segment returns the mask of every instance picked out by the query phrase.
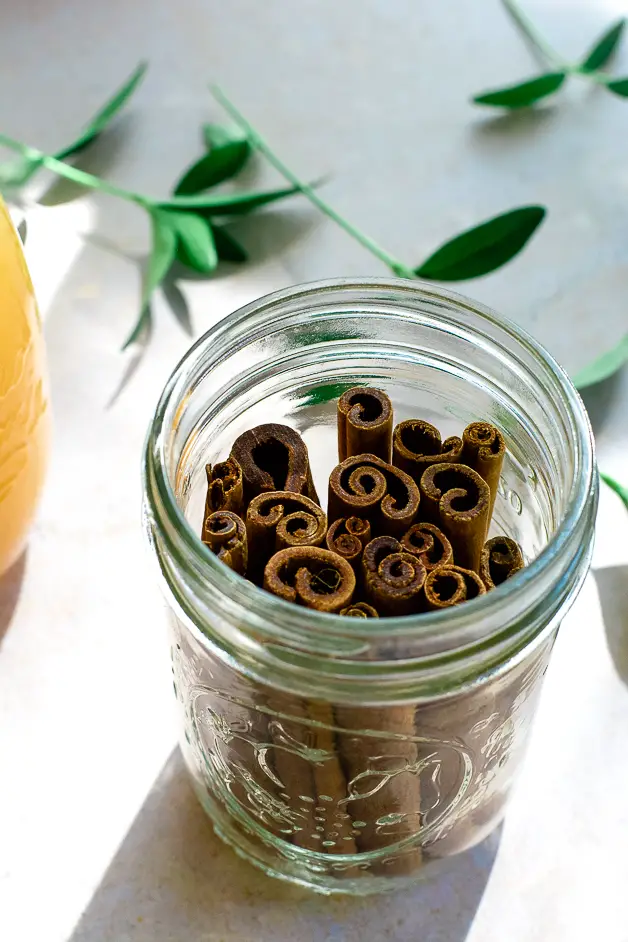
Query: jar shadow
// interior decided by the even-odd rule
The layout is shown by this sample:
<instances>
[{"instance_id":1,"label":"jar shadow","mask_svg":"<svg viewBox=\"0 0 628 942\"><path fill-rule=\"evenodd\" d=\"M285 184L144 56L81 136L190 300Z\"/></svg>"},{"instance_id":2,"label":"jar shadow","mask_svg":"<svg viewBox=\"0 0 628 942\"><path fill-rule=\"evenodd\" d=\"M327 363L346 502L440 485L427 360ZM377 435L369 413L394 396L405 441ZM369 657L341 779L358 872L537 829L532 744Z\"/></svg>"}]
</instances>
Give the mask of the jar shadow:
<instances>
[{"instance_id":1,"label":"jar shadow","mask_svg":"<svg viewBox=\"0 0 628 942\"><path fill-rule=\"evenodd\" d=\"M628 565L595 569L593 573L597 585L608 646L615 668L621 680L628 686Z\"/></svg>"},{"instance_id":2,"label":"jar shadow","mask_svg":"<svg viewBox=\"0 0 628 942\"><path fill-rule=\"evenodd\" d=\"M0 645L8 630L12 620L20 595L26 568L27 551L25 551L6 573L0 576Z\"/></svg>"},{"instance_id":3,"label":"jar shadow","mask_svg":"<svg viewBox=\"0 0 628 942\"><path fill-rule=\"evenodd\" d=\"M172 939L214 938L254 939L264 942L302 937L317 942L337 937L349 942L370 938L393 938L399 942L414 942L418 938L446 938L451 942L466 939L490 875L500 841L500 829L472 850L453 858L446 871L409 890L369 898L323 897L269 877L244 861L219 840L192 792L180 752L177 748L171 755L68 942L92 942L101 938L132 939L136 942L165 942Z\"/></svg>"}]
</instances>

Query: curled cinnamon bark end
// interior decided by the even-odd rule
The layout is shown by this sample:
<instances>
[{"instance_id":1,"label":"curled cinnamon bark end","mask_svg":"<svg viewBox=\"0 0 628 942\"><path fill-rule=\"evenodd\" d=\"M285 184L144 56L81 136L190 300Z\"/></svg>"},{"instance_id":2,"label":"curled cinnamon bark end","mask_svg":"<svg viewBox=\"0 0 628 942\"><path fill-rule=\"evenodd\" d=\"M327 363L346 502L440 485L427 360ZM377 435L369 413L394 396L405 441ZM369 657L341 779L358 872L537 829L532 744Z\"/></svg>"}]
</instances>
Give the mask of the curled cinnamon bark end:
<instances>
[{"instance_id":1,"label":"curled cinnamon bark end","mask_svg":"<svg viewBox=\"0 0 628 942\"><path fill-rule=\"evenodd\" d=\"M307 448L299 433L287 426L271 423L258 426L240 435L233 444L230 455L241 465L243 480L244 501L246 506L259 493L274 491L288 491L305 495L319 504L311 473Z\"/></svg>"},{"instance_id":2,"label":"curled cinnamon bark end","mask_svg":"<svg viewBox=\"0 0 628 942\"><path fill-rule=\"evenodd\" d=\"M476 573L458 566L450 566L437 569L429 573L425 581L424 590L425 599L428 610L435 610L451 607L485 594L486 590L483 582Z\"/></svg>"},{"instance_id":3,"label":"curled cinnamon bark end","mask_svg":"<svg viewBox=\"0 0 628 942\"><path fill-rule=\"evenodd\" d=\"M326 535L326 542L327 548L346 559L356 571L358 570L364 546L371 540L371 526L368 520L353 516L348 518L339 518L332 523Z\"/></svg>"},{"instance_id":4,"label":"curled cinnamon bark end","mask_svg":"<svg viewBox=\"0 0 628 942\"><path fill-rule=\"evenodd\" d=\"M364 602L355 602L340 611L340 615L349 617L366 618L378 618L379 614L373 606Z\"/></svg>"},{"instance_id":5,"label":"curled cinnamon bark end","mask_svg":"<svg viewBox=\"0 0 628 942\"><path fill-rule=\"evenodd\" d=\"M454 463L460 461L463 447L462 439L455 437L451 437L442 442L440 430L426 421L418 419L409 419L398 424L393 431L393 464L411 476L418 483L425 468L432 464L445 462Z\"/></svg>"},{"instance_id":6,"label":"curled cinnamon bark end","mask_svg":"<svg viewBox=\"0 0 628 942\"><path fill-rule=\"evenodd\" d=\"M208 484L204 516L204 521L213 513L221 510L230 511L241 516L243 512L243 492L242 471L238 462L232 457L223 462L219 462L212 467L210 464L206 465L207 484ZM204 530L201 538L205 541L205 534Z\"/></svg>"},{"instance_id":7,"label":"curled cinnamon bark end","mask_svg":"<svg viewBox=\"0 0 628 942\"><path fill-rule=\"evenodd\" d=\"M250 561L248 576L252 581L262 582L265 565L276 551L292 546L319 546L324 542L327 526L326 514L314 501L303 495L287 491L273 491L257 495L249 505L246 517L246 528L248 540Z\"/></svg>"},{"instance_id":8,"label":"curled cinnamon bark end","mask_svg":"<svg viewBox=\"0 0 628 942\"><path fill-rule=\"evenodd\" d=\"M349 563L334 553L320 547L301 546L287 548L279 551L267 563L264 574L264 589L284 599L322 612L335 613L350 605L356 584L355 575Z\"/></svg>"},{"instance_id":9,"label":"curled cinnamon bark end","mask_svg":"<svg viewBox=\"0 0 628 942\"><path fill-rule=\"evenodd\" d=\"M426 523L414 524L403 536L401 542L404 551L413 554L419 558L428 572L441 566L452 565L454 561L453 550L450 542L440 528L432 524Z\"/></svg>"},{"instance_id":10,"label":"curled cinnamon bark end","mask_svg":"<svg viewBox=\"0 0 628 942\"><path fill-rule=\"evenodd\" d=\"M362 565L363 569L364 590L368 599L382 616L399 616L418 612L422 609L423 589L427 571L420 559L403 551L402 544L392 536L380 536L371 541L365 548Z\"/></svg>"},{"instance_id":11,"label":"curled cinnamon bark end","mask_svg":"<svg viewBox=\"0 0 628 942\"><path fill-rule=\"evenodd\" d=\"M380 390L372 387L355 387L346 391L340 398L337 406L338 428L338 446L339 460L343 461L350 456L367 453L375 455L388 463L391 457L393 412L392 404L387 394Z\"/></svg>"},{"instance_id":12,"label":"curled cinnamon bark end","mask_svg":"<svg viewBox=\"0 0 628 942\"><path fill-rule=\"evenodd\" d=\"M480 576L487 590L492 589L501 584L516 572L523 568L525 564L521 550L517 542L509 537L499 536L491 539L485 545L481 555L480 568Z\"/></svg>"},{"instance_id":13,"label":"curled cinnamon bark end","mask_svg":"<svg viewBox=\"0 0 628 942\"><path fill-rule=\"evenodd\" d=\"M481 421L469 424L464 430L462 436L463 447L462 454L462 461L474 469L488 484L491 494L491 499L489 511L489 523L491 517L498 489L499 480L505 455L505 443L502 433L492 424Z\"/></svg>"},{"instance_id":14,"label":"curled cinnamon bark end","mask_svg":"<svg viewBox=\"0 0 628 942\"><path fill-rule=\"evenodd\" d=\"M420 481L422 513L425 518L442 529L451 543L456 564L466 569L479 570L480 558L489 522L490 491L486 482L477 472L463 464L441 463L429 466L424 472Z\"/></svg>"},{"instance_id":15,"label":"curled cinnamon bark end","mask_svg":"<svg viewBox=\"0 0 628 942\"><path fill-rule=\"evenodd\" d=\"M332 522L342 517L359 516L369 518L374 533L400 536L413 524L418 512L420 497L419 488L409 475L372 454L350 456L333 469L329 481L328 518Z\"/></svg>"},{"instance_id":16,"label":"curled cinnamon bark end","mask_svg":"<svg viewBox=\"0 0 628 942\"><path fill-rule=\"evenodd\" d=\"M237 573L244 575L247 569L247 537L245 525L241 518L231 511L217 511L206 518L203 529L204 536L203 541L218 558Z\"/></svg>"}]
</instances>

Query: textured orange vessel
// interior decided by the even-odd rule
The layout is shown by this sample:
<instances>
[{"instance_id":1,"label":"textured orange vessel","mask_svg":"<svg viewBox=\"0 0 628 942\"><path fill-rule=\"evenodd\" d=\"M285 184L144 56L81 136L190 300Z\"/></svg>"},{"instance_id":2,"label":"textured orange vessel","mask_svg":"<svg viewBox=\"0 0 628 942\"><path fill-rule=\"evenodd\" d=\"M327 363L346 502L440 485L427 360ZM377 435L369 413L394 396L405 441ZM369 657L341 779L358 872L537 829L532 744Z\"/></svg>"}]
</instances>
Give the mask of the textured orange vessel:
<instances>
[{"instance_id":1,"label":"textured orange vessel","mask_svg":"<svg viewBox=\"0 0 628 942\"><path fill-rule=\"evenodd\" d=\"M50 422L48 394L44 363L43 337L32 286L19 239L5 206L0 199L0 575L18 558L24 546L36 508L45 473L49 443Z\"/></svg>"}]
</instances>

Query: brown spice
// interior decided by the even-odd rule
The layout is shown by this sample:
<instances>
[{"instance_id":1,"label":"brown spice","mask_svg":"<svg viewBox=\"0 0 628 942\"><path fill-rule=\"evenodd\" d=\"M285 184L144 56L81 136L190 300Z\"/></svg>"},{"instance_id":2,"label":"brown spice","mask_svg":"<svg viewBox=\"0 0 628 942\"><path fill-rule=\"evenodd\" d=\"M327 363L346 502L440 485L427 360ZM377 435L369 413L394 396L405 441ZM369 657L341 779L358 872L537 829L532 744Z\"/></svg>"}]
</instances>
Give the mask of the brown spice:
<instances>
[{"instance_id":1,"label":"brown spice","mask_svg":"<svg viewBox=\"0 0 628 942\"><path fill-rule=\"evenodd\" d=\"M382 616L399 616L419 612L423 606L423 586L427 571L419 558L403 551L403 547L395 538L388 536L380 536L371 541L365 548L362 562L364 590L368 599Z\"/></svg>"},{"instance_id":2,"label":"brown spice","mask_svg":"<svg viewBox=\"0 0 628 942\"><path fill-rule=\"evenodd\" d=\"M398 424L393 431L393 464L407 473L418 483L425 468L432 464L446 462L455 463L461 460L463 444L459 437L453 436L442 442L440 431L428 422L420 419L409 419Z\"/></svg>"},{"instance_id":3,"label":"brown spice","mask_svg":"<svg viewBox=\"0 0 628 942\"><path fill-rule=\"evenodd\" d=\"M246 526L249 549L249 567L248 576L253 582L262 583L265 565L274 553L289 546L307 545L318 546L324 542L327 525L326 515L319 505L303 495L287 491L274 491L257 495L249 505L246 516Z\"/></svg>"},{"instance_id":4,"label":"brown spice","mask_svg":"<svg viewBox=\"0 0 628 942\"><path fill-rule=\"evenodd\" d=\"M420 482L422 514L424 518L442 528L451 543L456 564L466 569L479 570L480 558L489 521L490 490L483 478L475 471L463 464L440 463L429 466L423 474Z\"/></svg>"},{"instance_id":5,"label":"brown spice","mask_svg":"<svg viewBox=\"0 0 628 942\"><path fill-rule=\"evenodd\" d=\"M497 536L487 542L482 550L480 565L480 575L488 591L505 582L510 576L524 567L524 559L520 548L517 542L509 537Z\"/></svg>"},{"instance_id":6,"label":"brown spice","mask_svg":"<svg viewBox=\"0 0 628 942\"><path fill-rule=\"evenodd\" d=\"M204 522L203 531L203 541L218 558L233 570L241 575L245 575L247 568L247 537L245 525L241 518L231 511L219 511L209 515Z\"/></svg>"},{"instance_id":7,"label":"brown spice","mask_svg":"<svg viewBox=\"0 0 628 942\"><path fill-rule=\"evenodd\" d=\"M242 472L240 465L235 459L229 457L226 461L217 463L213 467L209 464L205 465L208 484L204 515L204 521L215 511L226 510L243 516L243 495ZM205 541L204 531L201 538Z\"/></svg>"},{"instance_id":8,"label":"brown spice","mask_svg":"<svg viewBox=\"0 0 628 942\"><path fill-rule=\"evenodd\" d=\"M486 590L483 582L475 572L456 566L448 566L436 569L429 573L425 581L424 590L426 603L428 610L436 610L451 607L485 594Z\"/></svg>"},{"instance_id":9,"label":"brown spice","mask_svg":"<svg viewBox=\"0 0 628 942\"><path fill-rule=\"evenodd\" d=\"M369 518L373 531L377 534L387 534L400 537L413 523L418 512L420 497L418 486L409 475L372 454L364 454L347 458L333 469L329 481L328 518L331 523L341 517L360 516Z\"/></svg>"},{"instance_id":10,"label":"brown spice","mask_svg":"<svg viewBox=\"0 0 628 942\"><path fill-rule=\"evenodd\" d=\"M452 545L440 528L432 524L426 523L414 524L401 538L402 550L416 556L420 559L428 572L439 567L454 564Z\"/></svg>"},{"instance_id":11,"label":"brown spice","mask_svg":"<svg viewBox=\"0 0 628 942\"><path fill-rule=\"evenodd\" d=\"M267 563L264 575L264 589L286 600L323 612L336 613L350 604L356 585L355 575L349 563L338 555L320 547L306 546L297 546L280 550Z\"/></svg>"},{"instance_id":12,"label":"brown spice","mask_svg":"<svg viewBox=\"0 0 628 942\"><path fill-rule=\"evenodd\" d=\"M391 455L393 412L391 401L387 394L378 389L370 387L356 387L346 391L340 398L337 405L338 435L338 452L340 461L344 461L347 457L366 453L373 454L390 463Z\"/></svg>"},{"instance_id":13,"label":"brown spice","mask_svg":"<svg viewBox=\"0 0 628 942\"><path fill-rule=\"evenodd\" d=\"M489 524L491 518L496 497L505 454L505 442L502 434L495 426L487 422L480 421L469 424L464 430L462 436L463 445L462 462L470 466L485 480L489 487L491 496L489 511Z\"/></svg>"},{"instance_id":14,"label":"brown spice","mask_svg":"<svg viewBox=\"0 0 628 942\"><path fill-rule=\"evenodd\" d=\"M346 617L369 618L378 618L379 614L373 606L364 602L353 602L351 605L341 610L339 614Z\"/></svg>"},{"instance_id":15,"label":"brown spice","mask_svg":"<svg viewBox=\"0 0 628 942\"><path fill-rule=\"evenodd\" d=\"M258 426L240 435L233 444L230 457L237 459L242 469L245 506L258 494L271 491L289 491L305 495L319 504L311 473L307 448L299 433L287 426L272 423Z\"/></svg>"},{"instance_id":16,"label":"brown spice","mask_svg":"<svg viewBox=\"0 0 628 942\"><path fill-rule=\"evenodd\" d=\"M326 537L327 548L346 559L352 566L357 575L360 570L360 564L364 546L371 540L371 526L368 520L353 516L348 518L339 518L330 525Z\"/></svg>"}]
</instances>

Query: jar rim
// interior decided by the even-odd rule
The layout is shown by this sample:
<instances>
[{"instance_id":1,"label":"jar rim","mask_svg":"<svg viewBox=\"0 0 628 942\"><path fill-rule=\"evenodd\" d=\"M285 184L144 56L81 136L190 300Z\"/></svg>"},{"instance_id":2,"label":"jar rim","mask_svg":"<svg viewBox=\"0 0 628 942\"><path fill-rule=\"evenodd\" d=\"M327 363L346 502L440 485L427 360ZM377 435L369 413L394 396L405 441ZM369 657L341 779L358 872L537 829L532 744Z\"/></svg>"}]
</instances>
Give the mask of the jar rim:
<instances>
[{"instance_id":1,"label":"jar rim","mask_svg":"<svg viewBox=\"0 0 628 942\"><path fill-rule=\"evenodd\" d=\"M492 640L493 633L478 634L478 623L493 625L507 601L511 610L525 611L525 597L543 582L559 560L591 555L580 525L584 518L595 519L597 483L592 432L582 400L563 368L526 330L481 304L460 294L420 281L371 277L363 279L341 278L303 284L273 292L243 306L214 325L193 344L175 368L163 390L146 439L143 467L144 490L150 516L163 526L168 520L168 545L182 564L195 560L203 569L208 582L214 580L221 594L241 624L253 624L268 637L286 638L282 631L290 623L312 635L370 640L384 634L388 637L442 638L444 625L448 640L458 639L451 651L463 650L471 642L484 645ZM167 468L166 446L168 418L175 415L185 403L191 377L209 345L235 331L253 316L264 312L268 317L285 303L335 292L355 292L366 301L382 301L382 290L392 293L387 299L402 306L405 299L443 302L469 311L472 315L503 332L540 361L552 377L566 405L574 435L574 471L565 513L543 549L530 563L495 590L454 609L379 619L358 619L328 614L300 607L276 597L251 584L225 566L206 548L187 520L178 503ZM272 609L273 623L269 623L269 605Z\"/></svg>"}]
</instances>

